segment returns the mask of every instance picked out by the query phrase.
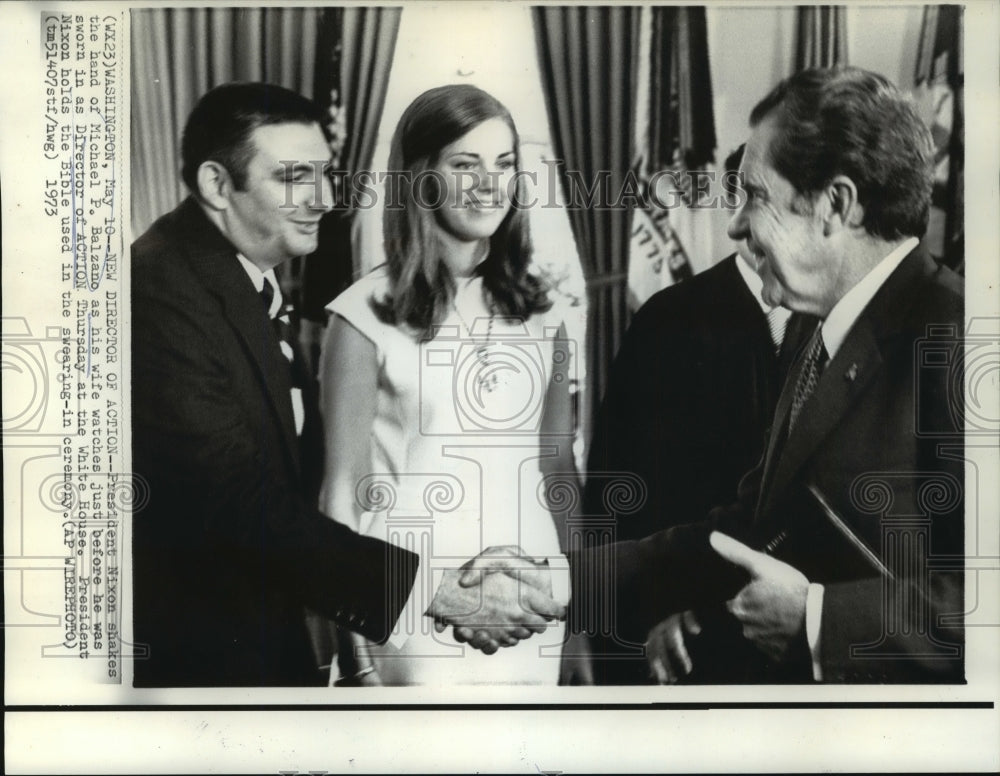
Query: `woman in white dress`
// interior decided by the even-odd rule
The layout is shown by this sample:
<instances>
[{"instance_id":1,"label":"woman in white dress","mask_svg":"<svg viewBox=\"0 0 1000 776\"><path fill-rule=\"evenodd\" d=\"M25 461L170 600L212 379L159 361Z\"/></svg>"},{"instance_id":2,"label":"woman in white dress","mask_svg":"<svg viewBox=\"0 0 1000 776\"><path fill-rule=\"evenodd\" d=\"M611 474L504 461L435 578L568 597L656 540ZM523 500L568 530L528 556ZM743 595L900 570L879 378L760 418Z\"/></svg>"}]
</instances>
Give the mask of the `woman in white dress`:
<instances>
[{"instance_id":1,"label":"woman in white dress","mask_svg":"<svg viewBox=\"0 0 1000 776\"><path fill-rule=\"evenodd\" d=\"M354 520L354 529L419 551L423 569L454 567L491 546L517 546L538 562L561 559L560 532L549 506L550 493L576 485L572 460L572 412L569 390L573 351L541 280L530 271L531 244L519 165L518 135L508 110L492 96L471 85L450 85L424 92L405 111L391 143L384 228L387 261L333 300L320 369L328 457L320 504L329 515ZM361 674L357 683L394 685L557 684L565 626L556 622L547 632L485 654L455 640L424 615L439 576L418 583L392 638L383 646L354 641L356 663L342 661L341 674Z\"/></svg>"}]
</instances>

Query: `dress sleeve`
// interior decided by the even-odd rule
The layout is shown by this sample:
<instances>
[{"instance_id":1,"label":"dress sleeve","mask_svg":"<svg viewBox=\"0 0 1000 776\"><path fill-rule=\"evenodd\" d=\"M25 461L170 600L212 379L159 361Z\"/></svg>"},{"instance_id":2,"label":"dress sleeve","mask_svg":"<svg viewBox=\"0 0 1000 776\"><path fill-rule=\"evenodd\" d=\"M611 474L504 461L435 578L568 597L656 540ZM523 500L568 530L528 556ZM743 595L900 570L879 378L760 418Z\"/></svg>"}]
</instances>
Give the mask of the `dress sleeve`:
<instances>
[{"instance_id":1,"label":"dress sleeve","mask_svg":"<svg viewBox=\"0 0 1000 776\"><path fill-rule=\"evenodd\" d=\"M375 346L379 368L383 367L385 363L386 328L391 328L379 319L373 306L373 301L384 299L388 291L388 278L383 268L378 268L360 279L329 303L326 309L346 320Z\"/></svg>"}]
</instances>

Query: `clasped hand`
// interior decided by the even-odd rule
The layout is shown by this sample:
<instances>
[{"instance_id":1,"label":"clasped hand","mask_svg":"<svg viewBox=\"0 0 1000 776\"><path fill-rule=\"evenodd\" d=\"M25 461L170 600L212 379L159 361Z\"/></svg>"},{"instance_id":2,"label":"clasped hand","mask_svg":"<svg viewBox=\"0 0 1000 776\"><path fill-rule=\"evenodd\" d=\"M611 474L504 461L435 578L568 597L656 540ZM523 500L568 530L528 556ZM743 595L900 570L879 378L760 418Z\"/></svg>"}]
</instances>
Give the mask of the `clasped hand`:
<instances>
[{"instance_id":1,"label":"clasped hand","mask_svg":"<svg viewBox=\"0 0 1000 776\"><path fill-rule=\"evenodd\" d=\"M544 632L551 621L565 619L565 607L553 600L551 576L547 563L537 563L518 546L490 547L460 568L447 570L426 614L434 618L436 630L442 633L449 625L454 626L455 639L492 655L501 647L512 646L536 633Z\"/></svg>"}]
</instances>

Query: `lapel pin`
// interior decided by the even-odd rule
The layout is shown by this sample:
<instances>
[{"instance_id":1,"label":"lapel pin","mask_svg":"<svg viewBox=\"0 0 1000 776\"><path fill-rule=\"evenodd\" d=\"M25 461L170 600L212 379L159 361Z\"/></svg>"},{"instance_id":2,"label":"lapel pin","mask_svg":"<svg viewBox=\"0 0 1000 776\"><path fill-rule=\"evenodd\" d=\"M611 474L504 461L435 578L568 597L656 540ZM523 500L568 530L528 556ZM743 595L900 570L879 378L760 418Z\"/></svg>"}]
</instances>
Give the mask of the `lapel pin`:
<instances>
[{"instance_id":1,"label":"lapel pin","mask_svg":"<svg viewBox=\"0 0 1000 776\"><path fill-rule=\"evenodd\" d=\"M857 378L858 372L858 367L856 363L852 363L845 375L848 380L852 382Z\"/></svg>"}]
</instances>

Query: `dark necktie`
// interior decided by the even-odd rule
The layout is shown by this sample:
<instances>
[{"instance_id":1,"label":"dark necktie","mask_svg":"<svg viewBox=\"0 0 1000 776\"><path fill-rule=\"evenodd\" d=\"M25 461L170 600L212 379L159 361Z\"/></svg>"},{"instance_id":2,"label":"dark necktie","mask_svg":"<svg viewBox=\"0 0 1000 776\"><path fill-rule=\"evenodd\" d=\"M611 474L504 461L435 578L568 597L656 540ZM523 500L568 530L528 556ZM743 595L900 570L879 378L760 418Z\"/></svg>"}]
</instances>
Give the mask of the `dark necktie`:
<instances>
[{"instance_id":1,"label":"dark necktie","mask_svg":"<svg viewBox=\"0 0 1000 776\"><path fill-rule=\"evenodd\" d=\"M260 292L265 308L270 318L270 310L274 297L274 288L269 279L265 277L263 280L263 286Z\"/></svg>"},{"instance_id":2,"label":"dark necktie","mask_svg":"<svg viewBox=\"0 0 1000 776\"><path fill-rule=\"evenodd\" d=\"M789 432L793 428L804 405L814 393L823 368L828 358L822 336L822 321L817 326L809 342L807 352L795 386L789 420Z\"/></svg>"},{"instance_id":3,"label":"dark necktie","mask_svg":"<svg viewBox=\"0 0 1000 776\"><path fill-rule=\"evenodd\" d=\"M322 423L319 412L317 389L313 375L299 345L297 336L291 324L292 309L291 305L283 304L271 320L278 339L279 346L289 365L289 373L292 389L290 397L296 426L295 430L299 440L299 469L302 480L303 494L306 499L315 502L323 474L324 447ZM260 293L269 317L275 290L266 277Z\"/></svg>"},{"instance_id":4,"label":"dark necktie","mask_svg":"<svg viewBox=\"0 0 1000 776\"><path fill-rule=\"evenodd\" d=\"M282 352L289 364L292 388L301 391L306 391L309 377L305 361L301 354L291 322L292 307L283 303L271 320ZM269 279L265 278L260 293L269 317L274 298L275 290ZM297 426L296 432L301 435L302 429ZM298 407L302 407L301 397L298 402ZM293 408L297 402L293 397Z\"/></svg>"}]
</instances>

